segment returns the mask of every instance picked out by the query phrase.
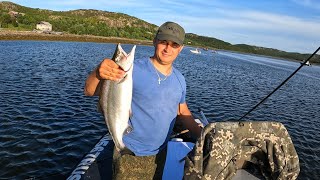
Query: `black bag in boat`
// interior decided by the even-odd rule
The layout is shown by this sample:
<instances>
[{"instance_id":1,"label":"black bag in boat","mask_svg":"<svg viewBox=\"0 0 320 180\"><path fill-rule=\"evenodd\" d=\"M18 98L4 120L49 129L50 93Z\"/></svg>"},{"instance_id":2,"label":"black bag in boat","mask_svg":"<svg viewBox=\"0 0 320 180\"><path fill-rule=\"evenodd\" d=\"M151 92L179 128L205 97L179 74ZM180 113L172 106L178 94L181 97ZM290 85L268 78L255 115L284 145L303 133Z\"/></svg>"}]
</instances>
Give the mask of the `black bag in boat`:
<instances>
[{"instance_id":1,"label":"black bag in boat","mask_svg":"<svg viewBox=\"0 0 320 180\"><path fill-rule=\"evenodd\" d=\"M231 179L236 173L238 169L244 169L250 164L259 167L261 174L267 179L296 179L300 171L299 159L291 139L284 125L278 122L262 121L264 122L255 121L251 122L218 122L208 124L203 130L200 138L198 139L194 148L187 156L184 171L184 179L188 180L201 179Z\"/></svg>"}]
</instances>

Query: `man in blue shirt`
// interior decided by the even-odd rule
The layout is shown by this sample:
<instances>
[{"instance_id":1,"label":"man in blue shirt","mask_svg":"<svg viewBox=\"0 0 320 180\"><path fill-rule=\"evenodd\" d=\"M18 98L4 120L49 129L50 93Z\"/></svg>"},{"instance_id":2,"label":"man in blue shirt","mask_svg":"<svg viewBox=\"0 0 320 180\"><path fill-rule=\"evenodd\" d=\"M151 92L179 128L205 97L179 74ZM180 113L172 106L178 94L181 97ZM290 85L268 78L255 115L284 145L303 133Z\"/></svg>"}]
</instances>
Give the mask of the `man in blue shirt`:
<instances>
[{"instance_id":1,"label":"man in blue shirt","mask_svg":"<svg viewBox=\"0 0 320 180\"><path fill-rule=\"evenodd\" d=\"M192 134L196 138L200 136L201 130L193 118L185 100L186 92L186 83L184 77L178 70L173 67L173 63L183 48L183 43L185 36L185 31L181 26L173 22L166 22L160 26L153 41L155 49L153 56L134 60L132 103L131 107L133 115L129 122L133 130L122 138L128 150L132 151L132 155L117 155L115 162L115 173L120 174L113 177L120 179L124 179L127 177L122 173L127 172L131 178L136 174L142 173L138 170L146 171L146 168L154 173L163 167L164 161L160 163L153 163L158 159L156 155L164 154L167 143L172 132L173 126L177 117ZM85 95L91 96L95 95L99 95L100 91L99 83L101 78L116 81L122 78L124 73L115 62L109 59L104 59L100 64L87 78L85 88ZM130 164L128 159L134 162ZM130 174L126 171L132 171ZM136 166L137 168L131 167Z\"/></svg>"}]
</instances>

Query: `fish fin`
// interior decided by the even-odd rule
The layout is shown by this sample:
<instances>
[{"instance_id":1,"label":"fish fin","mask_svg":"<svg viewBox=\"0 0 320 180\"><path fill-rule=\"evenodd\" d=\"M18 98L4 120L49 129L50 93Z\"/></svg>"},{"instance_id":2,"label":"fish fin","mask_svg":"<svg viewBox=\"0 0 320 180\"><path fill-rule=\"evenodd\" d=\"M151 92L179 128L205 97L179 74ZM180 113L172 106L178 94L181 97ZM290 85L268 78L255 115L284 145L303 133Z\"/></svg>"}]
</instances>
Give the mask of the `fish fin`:
<instances>
[{"instance_id":1,"label":"fish fin","mask_svg":"<svg viewBox=\"0 0 320 180\"><path fill-rule=\"evenodd\" d=\"M124 135L129 134L131 131L132 133L133 128L130 126L129 125L125 131L124 130Z\"/></svg>"},{"instance_id":2,"label":"fish fin","mask_svg":"<svg viewBox=\"0 0 320 180\"><path fill-rule=\"evenodd\" d=\"M131 109L129 111L129 118L131 119L133 115Z\"/></svg>"},{"instance_id":3,"label":"fish fin","mask_svg":"<svg viewBox=\"0 0 320 180\"><path fill-rule=\"evenodd\" d=\"M134 45L132 49L131 48L131 52L127 55L134 54L135 54L136 45Z\"/></svg>"}]
</instances>

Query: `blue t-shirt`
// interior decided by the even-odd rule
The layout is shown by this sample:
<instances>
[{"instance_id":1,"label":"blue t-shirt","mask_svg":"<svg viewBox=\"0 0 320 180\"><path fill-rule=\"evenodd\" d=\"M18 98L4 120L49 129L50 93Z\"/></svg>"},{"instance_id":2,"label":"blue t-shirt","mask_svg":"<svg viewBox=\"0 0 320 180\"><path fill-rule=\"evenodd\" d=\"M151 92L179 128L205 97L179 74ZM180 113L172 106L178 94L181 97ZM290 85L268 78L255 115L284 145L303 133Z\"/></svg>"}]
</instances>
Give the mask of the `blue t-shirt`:
<instances>
[{"instance_id":1,"label":"blue t-shirt","mask_svg":"<svg viewBox=\"0 0 320 180\"><path fill-rule=\"evenodd\" d=\"M177 69L173 68L171 74L164 80L159 85L158 80L158 76L150 58L144 58L134 60L133 75L133 88L132 103L131 107L132 115L129 122L133 130L128 134L126 134L123 138L125 145L138 156L148 156L157 154L165 145L167 141L168 141L174 125L178 110L178 105L185 102L186 89L186 85L184 77ZM164 75L158 72L162 79L164 79Z\"/></svg>"}]
</instances>

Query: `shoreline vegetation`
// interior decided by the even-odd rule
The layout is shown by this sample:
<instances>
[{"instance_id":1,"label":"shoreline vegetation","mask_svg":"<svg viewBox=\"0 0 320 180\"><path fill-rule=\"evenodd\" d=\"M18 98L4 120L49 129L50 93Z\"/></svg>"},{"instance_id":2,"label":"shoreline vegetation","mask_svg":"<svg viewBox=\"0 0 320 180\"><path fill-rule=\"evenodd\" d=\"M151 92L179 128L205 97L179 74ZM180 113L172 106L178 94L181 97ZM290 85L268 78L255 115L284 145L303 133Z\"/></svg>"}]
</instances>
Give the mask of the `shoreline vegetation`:
<instances>
[{"instance_id":1,"label":"shoreline vegetation","mask_svg":"<svg viewBox=\"0 0 320 180\"><path fill-rule=\"evenodd\" d=\"M4 30L0 28L0 40L31 40L52 41L65 41L86 42L91 42L112 43L131 44L148 45L152 45L152 41L146 40L141 40L125 38L113 37L109 37L90 35L80 35L65 33L61 34L49 33L45 33L37 31L24 31L8 30Z\"/></svg>"}]
</instances>

